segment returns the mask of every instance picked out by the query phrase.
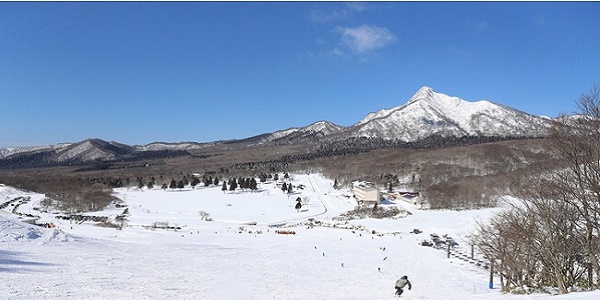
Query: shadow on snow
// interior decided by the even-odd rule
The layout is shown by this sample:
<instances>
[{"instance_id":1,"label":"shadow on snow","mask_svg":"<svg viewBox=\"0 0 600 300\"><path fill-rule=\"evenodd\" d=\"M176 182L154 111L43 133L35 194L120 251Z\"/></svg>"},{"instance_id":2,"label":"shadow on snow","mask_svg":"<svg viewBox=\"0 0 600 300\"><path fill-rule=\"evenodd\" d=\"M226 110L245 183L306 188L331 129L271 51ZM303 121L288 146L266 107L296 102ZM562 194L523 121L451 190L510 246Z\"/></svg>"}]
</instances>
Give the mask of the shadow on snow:
<instances>
[{"instance_id":1,"label":"shadow on snow","mask_svg":"<svg viewBox=\"0 0 600 300\"><path fill-rule=\"evenodd\" d=\"M34 267L42 267L57 266L54 264L24 260L23 257L27 255L23 252L17 252L2 250L0 250L0 272L15 273L25 273L37 271Z\"/></svg>"}]
</instances>

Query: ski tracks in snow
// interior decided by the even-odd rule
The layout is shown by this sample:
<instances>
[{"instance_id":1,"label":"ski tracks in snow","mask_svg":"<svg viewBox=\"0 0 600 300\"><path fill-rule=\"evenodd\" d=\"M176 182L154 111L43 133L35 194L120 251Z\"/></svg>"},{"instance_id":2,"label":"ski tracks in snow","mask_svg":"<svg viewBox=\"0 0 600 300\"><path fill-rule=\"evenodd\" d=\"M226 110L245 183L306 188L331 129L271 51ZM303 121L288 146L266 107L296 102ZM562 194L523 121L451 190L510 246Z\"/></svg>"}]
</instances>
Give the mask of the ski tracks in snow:
<instances>
[{"instance_id":1,"label":"ski tracks in snow","mask_svg":"<svg viewBox=\"0 0 600 300\"><path fill-rule=\"evenodd\" d=\"M270 222L266 224L258 224L261 225L266 225L271 226L284 225L288 223L296 222L306 220L310 218L321 216L337 216L337 212L338 213L349 206L341 201L337 203L331 201L332 196L327 195L322 189L320 185L315 180L312 174L308 174L306 175L299 175L301 176L305 176L306 180L311 187L314 195L321 204L323 208L323 211L316 213L309 214L305 214L296 218L286 219L274 222ZM351 209L351 207L347 209Z\"/></svg>"}]
</instances>

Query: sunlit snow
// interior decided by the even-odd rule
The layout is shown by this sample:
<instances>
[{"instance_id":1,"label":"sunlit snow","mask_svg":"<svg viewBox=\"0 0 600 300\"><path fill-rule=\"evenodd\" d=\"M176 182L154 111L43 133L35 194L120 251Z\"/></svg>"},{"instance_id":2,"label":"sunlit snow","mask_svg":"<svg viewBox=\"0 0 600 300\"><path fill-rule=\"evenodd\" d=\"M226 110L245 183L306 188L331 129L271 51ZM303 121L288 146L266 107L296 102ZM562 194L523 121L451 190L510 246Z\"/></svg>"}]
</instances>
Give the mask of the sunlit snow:
<instances>
[{"instance_id":1,"label":"sunlit snow","mask_svg":"<svg viewBox=\"0 0 600 300\"><path fill-rule=\"evenodd\" d=\"M445 251L423 246L419 243L433 233L451 235L460 245L452 251L471 252L466 236L472 232L476 221L488 219L494 209L471 211L426 211L400 200L383 202L384 207L397 206L411 213L390 219L365 219L346 222L334 219L342 212L353 209L356 204L348 190L334 190L332 181L315 174L297 174L292 176L295 193L287 196L275 182L260 183L258 191L222 192L220 186L188 188L177 190L118 188L114 193L127 204L131 214L128 225L122 230L98 227L91 222L78 223L55 219L55 214L38 212L43 195L29 193L0 185L0 203L19 197L30 197L30 201L18 207L15 212L41 215L39 222L54 222L58 227L49 229L24 223L11 213L13 206L0 210L0 299L394 299L394 283L401 275L408 275L413 287L401 296L408 299L598 299L600 292L574 293L563 296L536 295L522 296L500 294L497 284L493 290L488 287L489 271L456 257L447 258ZM125 209L113 207L93 214L114 217ZM151 229L158 221L178 229ZM298 197L305 205L299 210L293 208ZM202 212L210 214L211 221L201 220ZM423 230L420 234L410 233L416 228Z\"/></svg>"}]
</instances>

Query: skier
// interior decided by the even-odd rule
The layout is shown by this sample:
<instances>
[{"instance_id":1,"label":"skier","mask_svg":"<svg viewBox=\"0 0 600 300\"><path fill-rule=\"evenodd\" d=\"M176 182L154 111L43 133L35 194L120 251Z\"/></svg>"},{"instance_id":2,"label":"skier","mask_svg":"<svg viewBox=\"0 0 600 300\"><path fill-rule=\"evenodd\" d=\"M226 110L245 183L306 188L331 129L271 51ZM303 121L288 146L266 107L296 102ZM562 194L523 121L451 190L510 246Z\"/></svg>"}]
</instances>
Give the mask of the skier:
<instances>
[{"instance_id":1,"label":"skier","mask_svg":"<svg viewBox=\"0 0 600 300\"><path fill-rule=\"evenodd\" d=\"M396 281L395 287L396 291L396 293L395 294L399 296L403 293L403 289L407 284L410 291L412 286L406 275L405 275Z\"/></svg>"}]
</instances>

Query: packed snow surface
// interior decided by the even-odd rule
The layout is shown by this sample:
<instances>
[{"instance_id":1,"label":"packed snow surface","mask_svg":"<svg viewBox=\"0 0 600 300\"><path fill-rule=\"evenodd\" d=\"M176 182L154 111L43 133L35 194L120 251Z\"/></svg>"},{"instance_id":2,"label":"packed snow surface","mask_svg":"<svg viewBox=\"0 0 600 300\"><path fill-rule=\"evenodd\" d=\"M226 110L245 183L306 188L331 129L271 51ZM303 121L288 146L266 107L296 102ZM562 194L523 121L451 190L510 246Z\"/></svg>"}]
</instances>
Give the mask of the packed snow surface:
<instances>
[{"instance_id":1,"label":"packed snow surface","mask_svg":"<svg viewBox=\"0 0 600 300\"><path fill-rule=\"evenodd\" d=\"M403 275L407 275L413 287L401 296L405 299L599 299L599 292L575 293L562 296L538 295L519 296L501 294L498 288L488 289L489 271L455 257L447 258L445 251L419 245L433 233L451 235L459 244L456 251L471 252L466 236L472 232L476 221L488 219L493 210L463 211L426 211L400 200L383 202L384 207L397 206L410 212L391 219L364 219L345 222L334 218L356 206L348 190L334 190L332 181L315 174L292 175L293 195L284 194L276 182L261 183L257 192L244 191L222 192L220 186L188 188L178 190L116 189L115 194L125 202L131 214L127 225L121 230L96 226L93 222L72 222L55 219L55 215L38 211L43 195L29 193L0 185L0 203L19 197L28 197L29 201L17 207L16 212L39 215L38 223L53 222L57 228L45 228L21 222L12 212L14 205L0 211L0 299L394 299L394 282ZM92 214L114 217L125 209L112 207ZM298 197L304 204L300 211L294 208ZM151 228L162 223L173 229ZM423 230L420 234L410 233L416 228Z\"/></svg>"}]
</instances>

